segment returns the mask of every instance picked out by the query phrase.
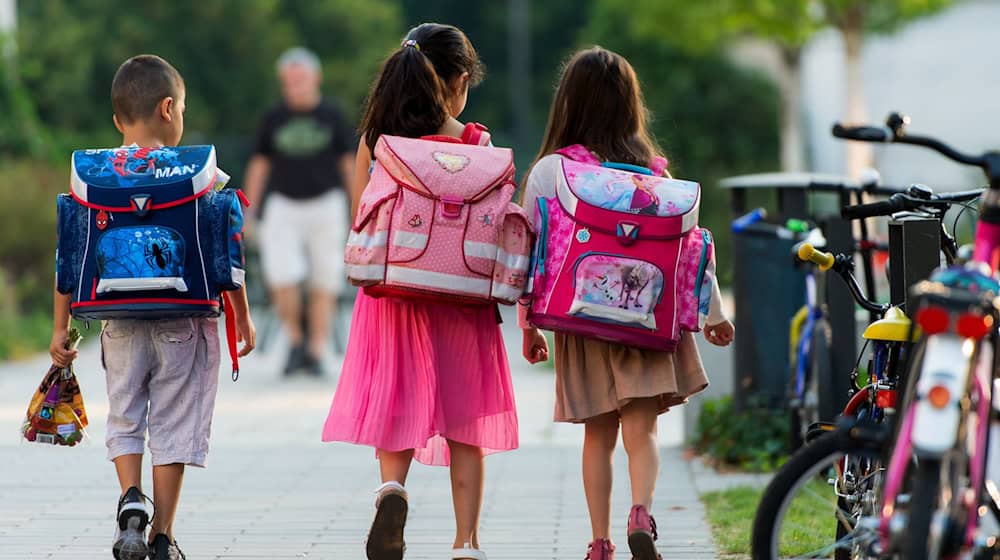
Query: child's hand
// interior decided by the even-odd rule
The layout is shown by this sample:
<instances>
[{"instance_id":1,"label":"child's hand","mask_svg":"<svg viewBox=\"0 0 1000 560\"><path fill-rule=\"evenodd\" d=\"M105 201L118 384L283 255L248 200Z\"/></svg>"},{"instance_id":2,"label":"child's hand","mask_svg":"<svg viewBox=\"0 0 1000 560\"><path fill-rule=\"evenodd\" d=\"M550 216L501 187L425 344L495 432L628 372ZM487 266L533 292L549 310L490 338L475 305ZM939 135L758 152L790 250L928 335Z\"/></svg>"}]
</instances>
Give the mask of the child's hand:
<instances>
[{"instance_id":1,"label":"child's hand","mask_svg":"<svg viewBox=\"0 0 1000 560\"><path fill-rule=\"evenodd\" d=\"M707 341L716 346L727 346L733 341L735 330L733 324L727 320L717 324L704 327L704 335Z\"/></svg>"},{"instance_id":2,"label":"child's hand","mask_svg":"<svg viewBox=\"0 0 1000 560\"><path fill-rule=\"evenodd\" d=\"M245 357L255 348L256 338L256 332L254 324L248 313L246 314L238 314L236 319L237 341L244 343L238 354L239 357Z\"/></svg>"},{"instance_id":3,"label":"child's hand","mask_svg":"<svg viewBox=\"0 0 1000 560\"><path fill-rule=\"evenodd\" d=\"M78 350L66 348L69 336L69 329L58 329L53 333L50 345L49 351L53 364L61 368L66 368L75 360L78 354Z\"/></svg>"},{"instance_id":4,"label":"child's hand","mask_svg":"<svg viewBox=\"0 0 1000 560\"><path fill-rule=\"evenodd\" d=\"M536 328L522 329L523 340L522 349L523 356L529 363L534 364L549 360L549 353L547 340L540 330Z\"/></svg>"}]
</instances>

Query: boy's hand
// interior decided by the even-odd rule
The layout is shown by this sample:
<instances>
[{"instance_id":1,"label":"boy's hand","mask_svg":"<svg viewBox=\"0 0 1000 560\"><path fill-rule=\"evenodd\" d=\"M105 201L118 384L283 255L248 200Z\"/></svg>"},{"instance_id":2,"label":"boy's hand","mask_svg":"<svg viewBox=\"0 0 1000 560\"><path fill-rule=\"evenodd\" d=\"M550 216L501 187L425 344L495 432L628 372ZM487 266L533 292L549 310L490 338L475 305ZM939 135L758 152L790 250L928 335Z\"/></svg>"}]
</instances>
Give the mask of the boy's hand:
<instances>
[{"instance_id":1,"label":"boy's hand","mask_svg":"<svg viewBox=\"0 0 1000 560\"><path fill-rule=\"evenodd\" d=\"M254 324L249 314L238 314L236 319L237 341L243 343L243 347L239 350L238 357L246 357L255 347L256 339L256 332Z\"/></svg>"},{"instance_id":2,"label":"boy's hand","mask_svg":"<svg viewBox=\"0 0 1000 560\"><path fill-rule=\"evenodd\" d=\"M523 340L522 349L523 356L529 363L534 364L549 360L549 352L547 340L540 330L536 328L522 329Z\"/></svg>"},{"instance_id":3,"label":"boy's hand","mask_svg":"<svg viewBox=\"0 0 1000 560\"><path fill-rule=\"evenodd\" d=\"M49 351L53 364L61 368L67 368L76 358L79 352L74 349L71 350L66 348L69 337L69 333L68 329L56 329L53 333L50 345Z\"/></svg>"},{"instance_id":4,"label":"boy's hand","mask_svg":"<svg viewBox=\"0 0 1000 560\"><path fill-rule=\"evenodd\" d=\"M735 332L734 326L730 321L726 320L718 324L704 327L704 335L707 341L716 346L727 346L733 341Z\"/></svg>"}]
</instances>

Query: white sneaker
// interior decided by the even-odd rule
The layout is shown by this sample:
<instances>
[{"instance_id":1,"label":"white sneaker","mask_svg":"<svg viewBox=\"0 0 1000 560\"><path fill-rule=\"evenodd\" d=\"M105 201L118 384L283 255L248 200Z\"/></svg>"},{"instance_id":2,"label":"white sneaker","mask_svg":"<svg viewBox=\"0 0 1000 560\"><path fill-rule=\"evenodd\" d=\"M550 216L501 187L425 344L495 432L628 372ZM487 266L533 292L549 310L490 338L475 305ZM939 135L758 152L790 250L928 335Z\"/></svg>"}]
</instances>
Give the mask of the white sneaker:
<instances>
[{"instance_id":1,"label":"white sneaker","mask_svg":"<svg viewBox=\"0 0 1000 560\"><path fill-rule=\"evenodd\" d=\"M481 550L472 548L471 544L465 543L464 547L459 549L453 549L452 556L452 560L487 560L486 554Z\"/></svg>"},{"instance_id":2,"label":"white sneaker","mask_svg":"<svg viewBox=\"0 0 1000 560\"><path fill-rule=\"evenodd\" d=\"M112 548L114 559L119 560L146 560L148 553L148 546L146 536L146 530L149 523L150 517L145 505L147 498L135 487L130 487L119 501L116 518L116 530Z\"/></svg>"}]
</instances>

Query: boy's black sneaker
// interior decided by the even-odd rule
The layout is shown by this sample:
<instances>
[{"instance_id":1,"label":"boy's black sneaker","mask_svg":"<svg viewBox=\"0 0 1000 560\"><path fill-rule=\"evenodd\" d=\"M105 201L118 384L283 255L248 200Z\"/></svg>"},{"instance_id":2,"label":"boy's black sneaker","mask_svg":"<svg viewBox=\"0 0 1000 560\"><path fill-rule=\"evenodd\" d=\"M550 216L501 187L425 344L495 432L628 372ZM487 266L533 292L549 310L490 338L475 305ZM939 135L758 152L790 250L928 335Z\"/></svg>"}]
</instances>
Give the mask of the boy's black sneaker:
<instances>
[{"instance_id":1,"label":"boy's black sneaker","mask_svg":"<svg viewBox=\"0 0 1000 560\"><path fill-rule=\"evenodd\" d=\"M307 374L314 377L324 377L324 372L321 359L315 356L311 353L307 353L305 360L304 369Z\"/></svg>"},{"instance_id":2,"label":"boy's black sneaker","mask_svg":"<svg viewBox=\"0 0 1000 560\"><path fill-rule=\"evenodd\" d=\"M298 372L304 369L308 366L308 354L304 344L299 344L290 349L284 370L284 375L289 376Z\"/></svg>"},{"instance_id":3,"label":"boy's black sneaker","mask_svg":"<svg viewBox=\"0 0 1000 560\"><path fill-rule=\"evenodd\" d=\"M145 505L148 498L141 493L137 487L130 487L119 500L116 517L117 523L113 548L113 555L116 560L146 560L148 553L148 548L146 538L146 530L150 517Z\"/></svg>"},{"instance_id":4,"label":"boy's black sneaker","mask_svg":"<svg viewBox=\"0 0 1000 560\"><path fill-rule=\"evenodd\" d=\"M155 536L150 545L149 560L186 560L186 557L177 545L176 541L172 541L164 534L159 534Z\"/></svg>"}]
</instances>

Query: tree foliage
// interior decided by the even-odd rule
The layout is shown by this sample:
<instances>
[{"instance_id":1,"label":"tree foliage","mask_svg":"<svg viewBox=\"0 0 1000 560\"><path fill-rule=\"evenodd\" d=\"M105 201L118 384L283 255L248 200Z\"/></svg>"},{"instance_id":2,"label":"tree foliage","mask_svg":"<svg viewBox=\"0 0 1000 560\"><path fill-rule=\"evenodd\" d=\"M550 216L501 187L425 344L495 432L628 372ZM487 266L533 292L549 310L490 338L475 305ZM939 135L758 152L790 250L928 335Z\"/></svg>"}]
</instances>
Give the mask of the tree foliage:
<instances>
[{"instance_id":1,"label":"tree foliage","mask_svg":"<svg viewBox=\"0 0 1000 560\"><path fill-rule=\"evenodd\" d=\"M40 119L71 145L106 144L116 138L110 121L109 82L121 61L144 51L163 56L178 68L187 81L188 139L250 134L256 126L259 114L278 98L274 61L284 49L302 43L317 51L323 60L327 93L342 98L350 114L355 114L370 77L388 46L398 39L400 20L398 5L388 0L367 0L362 11L350 0L309 1L305 0L210 0L140 3L123 0L47 0L43 2L19 2L18 44L20 76L35 105Z\"/></svg>"},{"instance_id":2,"label":"tree foliage","mask_svg":"<svg viewBox=\"0 0 1000 560\"><path fill-rule=\"evenodd\" d=\"M686 0L601 0L609 4L629 8L633 16L629 24L632 30L640 35L655 36L686 49L701 51L714 49L721 43L735 37L750 35L769 40L786 49L795 50L803 47L817 31L829 26L843 29L857 22L865 32L890 32L898 29L909 21L934 13L954 3L954 0L713 0L709 2L693 2Z\"/></svg>"},{"instance_id":3,"label":"tree foliage","mask_svg":"<svg viewBox=\"0 0 1000 560\"><path fill-rule=\"evenodd\" d=\"M646 102L653 116L653 130L671 162L671 171L677 176L702 182L703 188L702 222L718 233L720 263L728 260L728 236L720 234L728 229L729 218L727 195L717 187L717 180L728 175L770 170L777 166L778 144L778 96L772 84L763 76L737 67L716 53L690 53L654 36L622 34L621 29L627 29L632 8L602 0L595 3L589 18L590 23L581 36L583 45L598 44L622 54L632 63L642 83Z\"/></svg>"}]
</instances>

